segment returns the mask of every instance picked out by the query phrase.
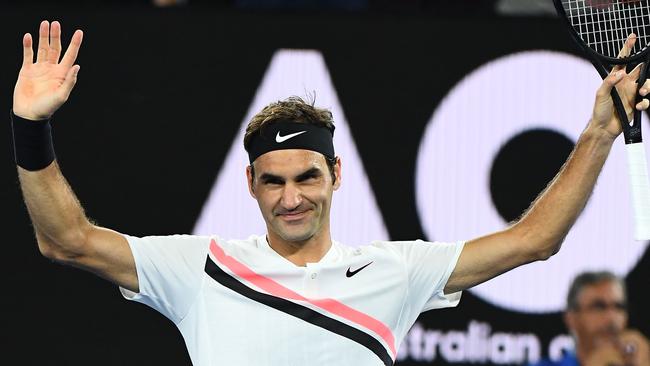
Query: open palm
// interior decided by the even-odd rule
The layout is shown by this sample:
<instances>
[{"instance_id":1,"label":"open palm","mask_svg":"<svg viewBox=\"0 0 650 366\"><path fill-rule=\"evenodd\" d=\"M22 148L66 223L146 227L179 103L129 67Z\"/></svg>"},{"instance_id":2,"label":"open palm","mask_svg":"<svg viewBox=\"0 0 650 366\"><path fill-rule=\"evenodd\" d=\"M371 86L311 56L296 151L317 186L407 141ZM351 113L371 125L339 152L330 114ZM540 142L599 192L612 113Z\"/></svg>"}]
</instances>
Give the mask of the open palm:
<instances>
[{"instance_id":1,"label":"open palm","mask_svg":"<svg viewBox=\"0 0 650 366\"><path fill-rule=\"evenodd\" d=\"M75 32L69 46L60 62L61 48L61 25L57 22L52 22L51 26L46 20L40 23L38 47L36 63L33 59L32 39L29 33L23 37L23 62L14 91L13 112L18 116L32 120L40 120L49 118L68 98L76 82L79 65L74 65L81 45L83 34L79 29Z\"/></svg>"}]
</instances>

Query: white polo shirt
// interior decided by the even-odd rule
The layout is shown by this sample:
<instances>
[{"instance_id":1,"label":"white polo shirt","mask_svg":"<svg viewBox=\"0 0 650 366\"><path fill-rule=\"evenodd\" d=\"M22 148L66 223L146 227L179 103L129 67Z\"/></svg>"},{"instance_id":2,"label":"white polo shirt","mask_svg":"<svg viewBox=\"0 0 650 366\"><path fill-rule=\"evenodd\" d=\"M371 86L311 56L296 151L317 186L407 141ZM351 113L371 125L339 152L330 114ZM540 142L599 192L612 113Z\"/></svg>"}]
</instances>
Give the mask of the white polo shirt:
<instances>
[{"instance_id":1,"label":"white polo shirt","mask_svg":"<svg viewBox=\"0 0 650 366\"><path fill-rule=\"evenodd\" d=\"M457 306L461 293L444 294L443 290L456 264L464 243L396 242L374 242L370 245L354 248L335 242L320 262L299 267L282 257L269 246L265 236L253 236L246 240L224 240L217 237L177 235L173 236L139 238L127 236L136 264L140 293L120 289L125 298L149 305L176 323L185 341L194 366L239 365L328 365L392 365L401 342L420 313L431 309Z\"/></svg>"}]
</instances>

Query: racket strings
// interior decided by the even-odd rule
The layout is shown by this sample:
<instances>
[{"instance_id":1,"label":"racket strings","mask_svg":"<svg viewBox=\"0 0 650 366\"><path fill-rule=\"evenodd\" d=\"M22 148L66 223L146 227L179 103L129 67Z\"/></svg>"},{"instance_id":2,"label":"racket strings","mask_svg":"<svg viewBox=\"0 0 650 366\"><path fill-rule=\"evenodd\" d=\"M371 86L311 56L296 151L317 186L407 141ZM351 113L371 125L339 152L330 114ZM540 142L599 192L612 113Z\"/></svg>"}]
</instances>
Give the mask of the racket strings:
<instances>
[{"instance_id":1,"label":"racket strings","mask_svg":"<svg viewBox=\"0 0 650 366\"><path fill-rule=\"evenodd\" d=\"M650 39L650 0L563 0L562 3L566 14L573 27L585 43L595 51L605 56L617 58L629 34L634 33L637 37L637 41L629 56L635 55L644 51L648 46Z\"/></svg>"}]
</instances>

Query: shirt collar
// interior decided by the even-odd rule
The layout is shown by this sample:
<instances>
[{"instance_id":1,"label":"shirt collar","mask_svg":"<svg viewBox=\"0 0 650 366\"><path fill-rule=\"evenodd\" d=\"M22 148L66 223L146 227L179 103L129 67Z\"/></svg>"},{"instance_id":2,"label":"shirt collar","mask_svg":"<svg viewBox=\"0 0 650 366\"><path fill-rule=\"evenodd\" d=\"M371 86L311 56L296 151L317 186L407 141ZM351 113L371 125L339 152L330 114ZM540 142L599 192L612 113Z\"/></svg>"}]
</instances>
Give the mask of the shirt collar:
<instances>
[{"instance_id":1,"label":"shirt collar","mask_svg":"<svg viewBox=\"0 0 650 366\"><path fill-rule=\"evenodd\" d=\"M307 267L318 266L327 263L332 263L337 261L340 257L338 248L340 244L332 239L332 244L327 252L319 262L313 263L307 263ZM294 266L294 264L282 256L273 249L269 244L266 235L261 235L257 237L258 246L268 252Z\"/></svg>"}]
</instances>

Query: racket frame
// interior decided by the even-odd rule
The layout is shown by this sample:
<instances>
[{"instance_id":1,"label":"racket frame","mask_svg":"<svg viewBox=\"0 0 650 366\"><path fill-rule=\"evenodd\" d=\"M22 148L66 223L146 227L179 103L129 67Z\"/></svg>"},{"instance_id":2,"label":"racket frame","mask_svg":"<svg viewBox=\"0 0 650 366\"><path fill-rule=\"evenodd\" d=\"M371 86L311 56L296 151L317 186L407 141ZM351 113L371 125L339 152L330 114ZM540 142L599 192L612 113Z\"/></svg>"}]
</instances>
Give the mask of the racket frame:
<instances>
[{"instance_id":1,"label":"racket frame","mask_svg":"<svg viewBox=\"0 0 650 366\"><path fill-rule=\"evenodd\" d=\"M556 10L570 30L570 32L574 38L586 52L607 64L612 65L618 65L639 63L645 61L646 61L649 48L650 44L646 44L640 51L633 55L620 58L618 57L612 57L600 54L584 42L569 20L569 17L564 9L562 0L553 0Z\"/></svg>"},{"instance_id":2,"label":"racket frame","mask_svg":"<svg viewBox=\"0 0 650 366\"><path fill-rule=\"evenodd\" d=\"M636 55L618 58L614 58L600 54L586 44L570 22L561 0L553 0L556 10L568 28L573 39L588 57L587 57L600 75L603 80L611 73L607 70L606 65L631 65L642 62L643 64L639 80L646 80L650 58L650 49L647 44ZM619 117L624 136L625 144L630 144L642 142L641 125L641 112L635 109L632 121L629 121L624 107L616 88L612 88L611 94L615 108ZM641 82L637 87L635 104L639 102L643 99L638 93L643 84Z\"/></svg>"}]
</instances>

